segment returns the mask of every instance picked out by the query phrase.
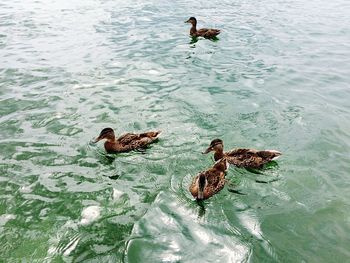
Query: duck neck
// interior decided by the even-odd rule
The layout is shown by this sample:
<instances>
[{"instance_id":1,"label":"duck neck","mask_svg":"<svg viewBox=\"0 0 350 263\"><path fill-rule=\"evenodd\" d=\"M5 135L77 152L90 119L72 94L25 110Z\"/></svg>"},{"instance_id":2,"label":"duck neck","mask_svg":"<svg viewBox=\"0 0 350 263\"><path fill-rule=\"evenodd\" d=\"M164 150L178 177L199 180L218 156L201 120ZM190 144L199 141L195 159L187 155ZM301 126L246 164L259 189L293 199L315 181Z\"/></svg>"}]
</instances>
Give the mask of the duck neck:
<instances>
[{"instance_id":1,"label":"duck neck","mask_svg":"<svg viewBox=\"0 0 350 263\"><path fill-rule=\"evenodd\" d=\"M221 158L216 164L215 162L214 168L220 171L222 171L224 172L228 169L227 162L225 158Z\"/></svg>"},{"instance_id":2,"label":"duck neck","mask_svg":"<svg viewBox=\"0 0 350 263\"><path fill-rule=\"evenodd\" d=\"M105 148L107 151L109 150L113 151L111 150L115 150L114 149L117 144L116 140L114 139L116 138L108 138L105 142L104 144Z\"/></svg>"},{"instance_id":3,"label":"duck neck","mask_svg":"<svg viewBox=\"0 0 350 263\"><path fill-rule=\"evenodd\" d=\"M190 28L190 33L191 35L196 34L197 30L196 27L196 23L193 23L191 29Z\"/></svg>"},{"instance_id":4,"label":"duck neck","mask_svg":"<svg viewBox=\"0 0 350 263\"><path fill-rule=\"evenodd\" d=\"M106 142L113 143L111 144L116 143L115 136L111 136L107 138Z\"/></svg>"},{"instance_id":5,"label":"duck neck","mask_svg":"<svg viewBox=\"0 0 350 263\"><path fill-rule=\"evenodd\" d=\"M217 149L214 154L214 160L217 161L223 158L224 156L224 154L223 149Z\"/></svg>"}]
</instances>

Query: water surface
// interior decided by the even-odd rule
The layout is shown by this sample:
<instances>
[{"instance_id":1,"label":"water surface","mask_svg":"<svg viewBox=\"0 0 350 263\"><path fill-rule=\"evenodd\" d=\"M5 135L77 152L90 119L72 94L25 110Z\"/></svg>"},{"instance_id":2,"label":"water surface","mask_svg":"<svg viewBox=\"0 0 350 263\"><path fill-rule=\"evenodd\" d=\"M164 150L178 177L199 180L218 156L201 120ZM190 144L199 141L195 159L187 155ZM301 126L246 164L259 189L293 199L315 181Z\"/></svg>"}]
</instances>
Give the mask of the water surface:
<instances>
[{"instance_id":1,"label":"water surface","mask_svg":"<svg viewBox=\"0 0 350 263\"><path fill-rule=\"evenodd\" d=\"M347 0L279 1L110 1L91 0L83 1L5 1L0 2L0 238L0 260L6 262L344 262L349 260L350 204L349 178L350 130L350 4ZM218 137L224 140L226 148L249 147L280 150L284 153L277 164L269 166L259 174L232 167L227 175L228 180L245 195L234 194L226 189L204 203L204 208L196 205L187 189L192 177L213 164L211 157L200 154L212 139ZM161 139L144 153L132 152L111 157L106 155L101 144L92 145L91 141L104 127L113 127L119 134L127 131L164 130ZM201 39L196 42L190 41L188 24L182 23L191 16L197 16L199 26L216 27L222 30L218 42Z\"/></svg>"}]
</instances>

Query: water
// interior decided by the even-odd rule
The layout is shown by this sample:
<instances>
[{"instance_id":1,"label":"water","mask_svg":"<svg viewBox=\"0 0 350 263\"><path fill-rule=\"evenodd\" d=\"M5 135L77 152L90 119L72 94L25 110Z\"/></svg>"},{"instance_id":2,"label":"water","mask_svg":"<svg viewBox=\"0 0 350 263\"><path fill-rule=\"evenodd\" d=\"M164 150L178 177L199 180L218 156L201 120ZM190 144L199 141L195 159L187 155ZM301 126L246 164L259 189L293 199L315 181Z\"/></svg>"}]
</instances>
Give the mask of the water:
<instances>
[{"instance_id":1,"label":"water","mask_svg":"<svg viewBox=\"0 0 350 263\"><path fill-rule=\"evenodd\" d=\"M350 107L350 4L347 0L279 1L98 1L13 1L5 0L0 3L0 146L0 262L324 262L347 262L350 256L350 196L349 186ZM241 147L270 148L282 151L283 155L276 164L268 167L259 174L232 167L226 176L245 196L229 192L227 187L200 207L193 200L187 189L192 177L198 172L212 165L211 157L200 154L213 138L224 139L226 149ZM112 127L119 133L129 131L164 130L161 139L144 153L138 152L121 154L112 159L106 155L101 144L93 145L89 142L105 127ZM195 15L200 26L215 27L222 30L218 41L201 40L194 42L188 37L189 25L182 22Z\"/></svg>"}]
</instances>

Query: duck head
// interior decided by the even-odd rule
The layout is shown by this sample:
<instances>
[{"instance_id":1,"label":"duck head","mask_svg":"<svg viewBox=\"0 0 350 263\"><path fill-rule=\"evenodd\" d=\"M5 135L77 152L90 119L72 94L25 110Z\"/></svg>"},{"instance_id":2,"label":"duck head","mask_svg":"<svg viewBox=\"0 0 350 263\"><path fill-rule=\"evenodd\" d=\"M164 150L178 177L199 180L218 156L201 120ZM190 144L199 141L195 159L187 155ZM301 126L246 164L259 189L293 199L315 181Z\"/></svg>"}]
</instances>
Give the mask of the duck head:
<instances>
[{"instance_id":1,"label":"duck head","mask_svg":"<svg viewBox=\"0 0 350 263\"><path fill-rule=\"evenodd\" d=\"M223 150L223 141L220 139L216 139L212 140L209 146L203 153L204 154L206 154L212 151L218 152L222 152Z\"/></svg>"},{"instance_id":2,"label":"duck head","mask_svg":"<svg viewBox=\"0 0 350 263\"><path fill-rule=\"evenodd\" d=\"M115 141L115 137L114 130L111 128L104 128L100 133L100 135L95 139L94 143L96 143L101 140L106 139L108 141L113 142Z\"/></svg>"},{"instance_id":3,"label":"duck head","mask_svg":"<svg viewBox=\"0 0 350 263\"><path fill-rule=\"evenodd\" d=\"M184 22L187 23L191 23L194 27L197 23L197 21L195 17L191 17L186 21Z\"/></svg>"}]
</instances>

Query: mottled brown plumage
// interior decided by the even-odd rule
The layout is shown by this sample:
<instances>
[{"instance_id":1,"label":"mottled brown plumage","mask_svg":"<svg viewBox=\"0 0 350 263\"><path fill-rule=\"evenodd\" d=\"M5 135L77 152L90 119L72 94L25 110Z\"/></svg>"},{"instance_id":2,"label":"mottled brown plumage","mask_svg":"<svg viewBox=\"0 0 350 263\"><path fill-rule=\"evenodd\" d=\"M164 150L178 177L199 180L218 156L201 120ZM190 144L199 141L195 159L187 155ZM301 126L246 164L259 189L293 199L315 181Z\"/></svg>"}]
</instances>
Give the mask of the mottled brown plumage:
<instances>
[{"instance_id":1,"label":"mottled brown plumage","mask_svg":"<svg viewBox=\"0 0 350 263\"><path fill-rule=\"evenodd\" d=\"M158 137L161 132L159 131L154 131L138 134L131 133L127 133L123 135L116 139L113 128L104 128L94 142L96 143L102 139L106 139L104 146L107 153L117 153L126 152L146 147L148 145L158 139Z\"/></svg>"},{"instance_id":2,"label":"mottled brown plumage","mask_svg":"<svg viewBox=\"0 0 350 263\"><path fill-rule=\"evenodd\" d=\"M215 163L214 166L205 171L200 172L197 176L195 176L189 188L189 190L194 198L198 200L204 200L209 198L215 194L222 190L225 184L225 172L228 168L228 164L224 158Z\"/></svg>"},{"instance_id":3,"label":"mottled brown plumage","mask_svg":"<svg viewBox=\"0 0 350 263\"><path fill-rule=\"evenodd\" d=\"M184 23L191 23L192 25L191 29L190 30L190 35L193 37L197 37L212 38L216 37L219 33L220 35L220 30L218 29L212 29L204 28L197 30L196 25L197 27L197 21L195 17L191 17Z\"/></svg>"},{"instance_id":4,"label":"mottled brown plumage","mask_svg":"<svg viewBox=\"0 0 350 263\"><path fill-rule=\"evenodd\" d=\"M260 151L253 149L235 149L228 152L223 152L223 141L219 139L214 139L211 143L207 150L202 153L206 154L214 150L214 157L215 161L219 160L224 157L226 158L229 163L234 165L238 167L251 168L262 168L263 165L279 157L282 154L278 151L272 150L264 150Z\"/></svg>"}]
</instances>

